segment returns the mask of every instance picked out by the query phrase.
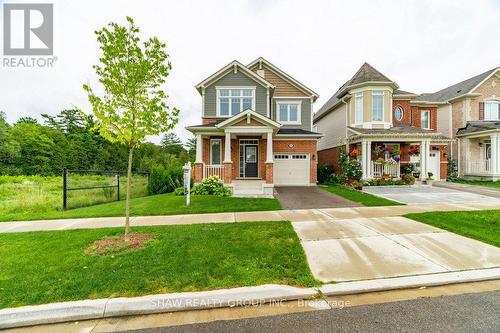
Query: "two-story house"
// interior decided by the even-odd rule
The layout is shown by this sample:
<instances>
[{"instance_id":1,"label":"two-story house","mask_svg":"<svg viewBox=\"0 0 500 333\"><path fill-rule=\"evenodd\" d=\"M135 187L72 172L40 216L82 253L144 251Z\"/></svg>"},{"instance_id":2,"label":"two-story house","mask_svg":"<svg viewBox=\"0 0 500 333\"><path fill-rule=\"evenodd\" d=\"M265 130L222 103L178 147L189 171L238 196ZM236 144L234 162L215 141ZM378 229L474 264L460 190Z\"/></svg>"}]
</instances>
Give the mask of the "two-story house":
<instances>
[{"instance_id":1,"label":"two-story house","mask_svg":"<svg viewBox=\"0 0 500 333\"><path fill-rule=\"evenodd\" d=\"M366 63L347 82L342 85L314 116L314 130L324 134L318 144L319 164L333 165L338 172L339 150L348 151L351 156L357 157L361 164L363 180L388 175L394 177L399 177L403 168L411 164L422 179L427 178L430 171L435 179L446 179L448 144L451 140L437 131L437 112L438 104L423 100L418 100L416 94L400 90L398 85L370 65Z\"/></svg>"},{"instance_id":2,"label":"two-story house","mask_svg":"<svg viewBox=\"0 0 500 333\"><path fill-rule=\"evenodd\" d=\"M450 158L454 163L459 175L466 178L494 179L500 179L500 66L433 93L420 95L417 100L438 104L437 118L437 129L447 137L455 139L450 145Z\"/></svg>"},{"instance_id":3,"label":"two-story house","mask_svg":"<svg viewBox=\"0 0 500 333\"><path fill-rule=\"evenodd\" d=\"M292 185L308 186L316 184L317 152L317 141L322 135L312 131L312 107L318 96L315 92L263 58L259 58L245 66L237 61L233 61L195 86L202 98L201 111L201 124L187 127L196 137L196 158L194 166L194 179L196 183L209 176L219 176L235 195L273 195L273 187Z\"/></svg>"}]
</instances>

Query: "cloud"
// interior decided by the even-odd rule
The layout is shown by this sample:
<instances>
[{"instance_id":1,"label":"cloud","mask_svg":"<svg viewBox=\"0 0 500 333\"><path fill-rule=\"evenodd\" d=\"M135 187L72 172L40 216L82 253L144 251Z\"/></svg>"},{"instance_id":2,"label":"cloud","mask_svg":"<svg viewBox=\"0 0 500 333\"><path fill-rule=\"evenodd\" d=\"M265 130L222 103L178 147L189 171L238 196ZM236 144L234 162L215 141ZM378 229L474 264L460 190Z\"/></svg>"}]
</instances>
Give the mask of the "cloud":
<instances>
[{"instance_id":1,"label":"cloud","mask_svg":"<svg viewBox=\"0 0 500 333\"><path fill-rule=\"evenodd\" d=\"M320 94L315 106L316 110L366 61L397 82L402 89L418 93L435 91L499 65L500 41L500 7L495 0L462 1L252 1L73 1L54 1L55 53L58 59L53 69L0 69L0 109L6 112L10 123L22 116L40 117L42 113L54 114L63 109L78 106L87 112L91 111L81 84L88 82L96 86L96 78L91 67L97 61L99 54L93 31L112 21L123 22L126 15L133 16L144 37L155 35L167 44L173 66L173 70L165 85L172 105L181 109L181 120L175 131L184 141L191 135L183 127L201 122L201 97L193 86L235 58L246 64L259 56L263 56Z\"/></svg>"}]
</instances>

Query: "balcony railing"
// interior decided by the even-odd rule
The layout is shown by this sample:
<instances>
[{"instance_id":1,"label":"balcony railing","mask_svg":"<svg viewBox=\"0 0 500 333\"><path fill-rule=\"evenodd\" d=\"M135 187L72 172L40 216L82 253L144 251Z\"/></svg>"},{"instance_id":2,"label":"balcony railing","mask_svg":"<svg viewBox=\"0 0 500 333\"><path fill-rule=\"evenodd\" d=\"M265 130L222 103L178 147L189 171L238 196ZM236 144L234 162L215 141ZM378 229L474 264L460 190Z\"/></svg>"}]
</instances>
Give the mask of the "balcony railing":
<instances>
[{"instance_id":1,"label":"balcony railing","mask_svg":"<svg viewBox=\"0 0 500 333\"><path fill-rule=\"evenodd\" d=\"M216 176L220 178L220 179L224 179L224 169L223 165L204 165L203 172L203 178L207 178L212 176Z\"/></svg>"},{"instance_id":2,"label":"balcony railing","mask_svg":"<svg viewBox=\"0 0 500 333\"><path fill-rule=\"evenodd\" d=\"M474 174L487 174L491 173L491 160L489 159L485 159L483 160L469 160L467 164L467 173Z\"/></svg>"},{"instance_id":3,"label":"balcony railing","mask_svg":"<svg viewBox=\"0 0 500 333\"><path fill-rule=\"evenodd\" d=\"M400 164L399 162L393 163L381 163L372 161L371 166L371 173L374 178L379 178L383 176L383 175L387 175L392 177L395 178L399 178L400 176Z\"/></svg>"}]
</instances>

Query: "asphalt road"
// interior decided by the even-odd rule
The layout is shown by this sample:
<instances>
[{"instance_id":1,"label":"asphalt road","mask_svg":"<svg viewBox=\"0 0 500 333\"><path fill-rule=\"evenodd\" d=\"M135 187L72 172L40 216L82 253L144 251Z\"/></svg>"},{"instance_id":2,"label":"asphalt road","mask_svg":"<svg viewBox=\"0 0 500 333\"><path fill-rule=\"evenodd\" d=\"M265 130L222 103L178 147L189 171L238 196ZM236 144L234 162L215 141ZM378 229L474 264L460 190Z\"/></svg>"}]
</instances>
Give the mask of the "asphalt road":
<instances>
[{"instance_id":1,"label":"asphalt road","mask_svg":"<svg viewBox=\"0 0 500 333\"><path fill-rule=\"evenodd\" d=\"M314 311L283 315L197 324L131 331L127 332L153 333L188 332L287 332L336 332L340 331L353 332L453 332L500 332L500 291L418 299L399 302L357 306L343 309Z\"/></svg>"}]
</instances>

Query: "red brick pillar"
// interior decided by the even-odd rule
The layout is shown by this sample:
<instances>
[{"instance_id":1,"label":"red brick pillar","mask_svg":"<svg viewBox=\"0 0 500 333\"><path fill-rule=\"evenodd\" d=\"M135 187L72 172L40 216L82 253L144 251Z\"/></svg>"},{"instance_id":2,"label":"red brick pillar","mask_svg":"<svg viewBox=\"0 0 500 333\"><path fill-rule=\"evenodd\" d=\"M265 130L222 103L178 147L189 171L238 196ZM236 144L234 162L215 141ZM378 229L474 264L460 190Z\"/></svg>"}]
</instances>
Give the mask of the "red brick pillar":
<instances>
[{"instance_id":1,"label":"red brick pillar","mask_svg":"<svg viewBox=\"0 0 500 333\"><path fill-rule=\"evenodd\" d=\"M203 178L203 164L201 163L195 163L193 171L194 175L194 182L197 183L201 182Z\"/></svg>"},{"instance_id":2,"label":"red brick pillar","mask_svg":"<svg viewBox=\"0 0 500 333\"><path fill-rule=\"evenodd\" d=\"M224 167L224 178L223 180L225 184L230 184L232 181L232 169L233 167L232 162L225 162L227 163L223 163Z\"/></svg>"},{"instance_id":3,"label":"red brick pillar","mask_svg":"<svg viewBox=\"0 0 500 333\"><path fill-rule=\"evenodd\" d=\"M265 163L265 180L267 184L272 184L273 182L273 169L274 163L270 162L272 163Z\"/></svg>"}]
</instances>

